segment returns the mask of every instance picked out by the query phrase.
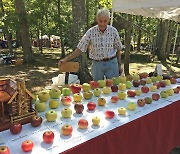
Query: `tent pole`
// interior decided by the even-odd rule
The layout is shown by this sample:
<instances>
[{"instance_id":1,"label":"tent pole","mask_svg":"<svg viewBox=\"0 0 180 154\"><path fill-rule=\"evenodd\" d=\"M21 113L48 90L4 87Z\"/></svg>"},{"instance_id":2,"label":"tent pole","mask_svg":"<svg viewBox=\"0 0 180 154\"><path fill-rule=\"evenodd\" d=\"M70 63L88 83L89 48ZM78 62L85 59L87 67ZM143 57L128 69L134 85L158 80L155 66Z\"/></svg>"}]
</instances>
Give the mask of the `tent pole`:
<instances>
[{"instance_id":1,"label":"tent pole","mask_svg":"<svg viewBox=\"0 0 180 154\"><path fill-rule=\"evenodd\" d=\"M111 14L111 19L110 24L112 27L113 21L113 12L114 14L113 10Z\"/></svg>"}]
</instances>

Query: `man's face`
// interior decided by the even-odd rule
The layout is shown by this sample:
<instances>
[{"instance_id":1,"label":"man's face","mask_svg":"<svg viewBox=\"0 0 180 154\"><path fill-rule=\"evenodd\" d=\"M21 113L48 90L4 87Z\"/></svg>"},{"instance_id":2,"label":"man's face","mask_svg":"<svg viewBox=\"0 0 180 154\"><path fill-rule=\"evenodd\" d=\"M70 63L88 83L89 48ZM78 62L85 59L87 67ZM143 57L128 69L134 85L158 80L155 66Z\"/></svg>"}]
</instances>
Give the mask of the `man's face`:
<instances>
[{"instance_id":1,"label":"man's face","mask_svg":"<svg viewBox=\"0 0 180 154\"><path fill-rule=\"evenodd\" d=\"M104 31L106 28L109 22L109 17L105 16L100 16L102 17L97 17L96 19L98 26L101 31Z\"/></svg>"}]
</instances>

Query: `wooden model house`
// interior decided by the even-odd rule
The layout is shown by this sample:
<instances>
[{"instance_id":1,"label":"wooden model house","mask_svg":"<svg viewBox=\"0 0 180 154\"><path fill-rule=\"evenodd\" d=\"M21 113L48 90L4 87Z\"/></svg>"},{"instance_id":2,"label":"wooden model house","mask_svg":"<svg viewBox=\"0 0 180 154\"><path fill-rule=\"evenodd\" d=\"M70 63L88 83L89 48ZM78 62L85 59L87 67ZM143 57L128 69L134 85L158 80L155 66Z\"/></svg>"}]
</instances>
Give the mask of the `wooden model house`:
<instances>
[{"instance_id":1,"label":"wooden model house","mask_svg":"<svg viewBox=\"0 0 180 154\"><path fill-rule=\"evenodd\" d=\"M0 79L0 131L7 129L8 129L11 123L20 122L18 123L24 124L30 122L31 118L36 114L35 110L32 107L32 100L34 96L31 93L27 88L26 90L25 82L21 80L14 81L10 79Z\"/></svg>"}]
</instances>

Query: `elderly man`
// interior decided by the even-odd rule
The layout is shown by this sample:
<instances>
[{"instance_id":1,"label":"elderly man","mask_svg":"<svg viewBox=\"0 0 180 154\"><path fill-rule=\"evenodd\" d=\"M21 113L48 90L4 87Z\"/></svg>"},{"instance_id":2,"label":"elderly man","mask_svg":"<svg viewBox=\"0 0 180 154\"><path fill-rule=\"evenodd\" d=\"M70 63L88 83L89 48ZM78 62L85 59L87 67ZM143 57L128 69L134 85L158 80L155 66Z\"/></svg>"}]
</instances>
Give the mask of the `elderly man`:
<instances>
[{"instance_id":1,"label":"elderly man","mask_svg":"<svg viewBox=\"0 0 180 154\"><path fill-rule=\"evenodd\" d=\"M77 46L77 47L73 53L65 58L59 61L59 65L60 65L68 61L81 55L82 52L86 52L88 46L89 48L90 46L89 57L91 60L92 58L92 67L91 69L94 82L95 81L104 79L105 75L106 79L110 79L113 77L118 77L121 72L121 54L120 49L121 51L122 45L118 32L113 26L108 25L110 18L110 13L107 9L102 9L97 12L96 18L97 24L97 25L89 29L82 38Z\"/></svg>"}]
</instances>

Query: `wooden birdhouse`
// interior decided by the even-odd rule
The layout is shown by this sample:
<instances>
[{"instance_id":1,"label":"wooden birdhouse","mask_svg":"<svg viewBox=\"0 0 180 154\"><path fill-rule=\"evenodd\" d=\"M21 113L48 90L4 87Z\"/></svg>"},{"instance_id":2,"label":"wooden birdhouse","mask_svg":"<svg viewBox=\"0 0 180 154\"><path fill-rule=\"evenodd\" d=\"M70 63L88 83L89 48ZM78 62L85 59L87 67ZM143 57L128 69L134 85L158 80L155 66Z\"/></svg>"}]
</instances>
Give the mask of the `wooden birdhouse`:
<instances>
[{"instance_id":1,"label":"wooden birdhouse","mask_svg":"<svg viewBox=\"0 0 180 154\"><path fill-rule=\"evenodd\" d=\"M35 111L32 107L32 100L34 96L32 95L30 91L26 88L25 83L23 80L17 80L15 81L11 79L0 79L0 131L4 130L9 128L10 124L17 122L24 124L30 122L32 117L37 114L36 113Z\"/></svg>"}]
</instances>

